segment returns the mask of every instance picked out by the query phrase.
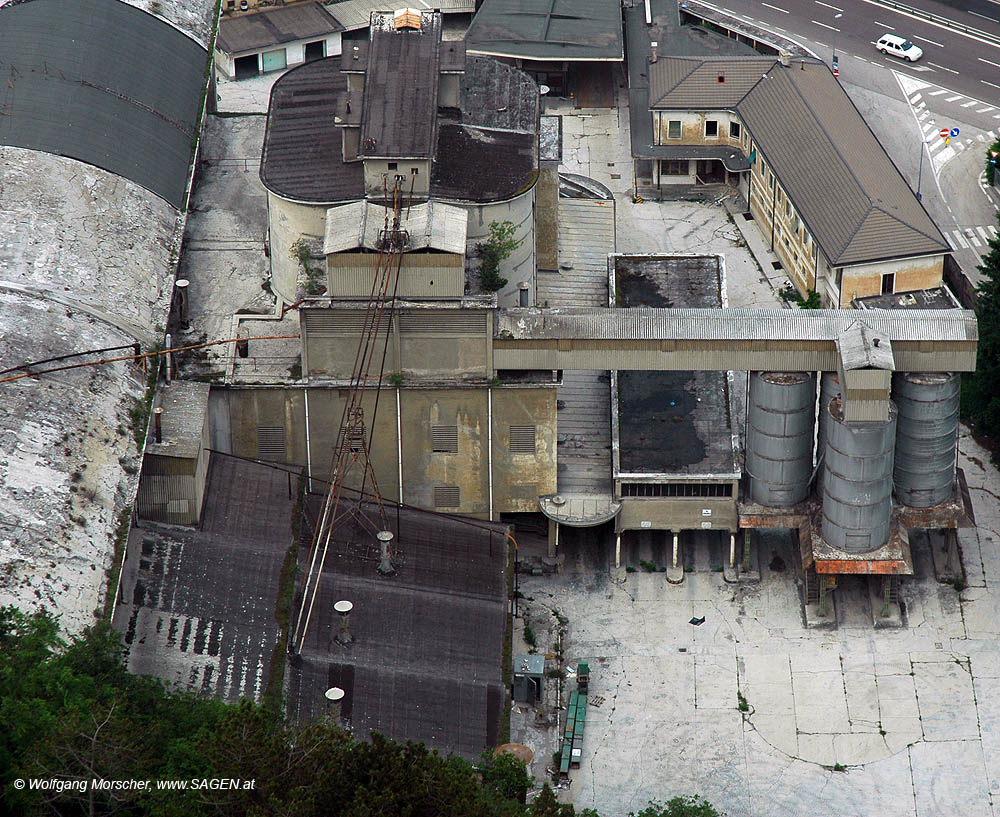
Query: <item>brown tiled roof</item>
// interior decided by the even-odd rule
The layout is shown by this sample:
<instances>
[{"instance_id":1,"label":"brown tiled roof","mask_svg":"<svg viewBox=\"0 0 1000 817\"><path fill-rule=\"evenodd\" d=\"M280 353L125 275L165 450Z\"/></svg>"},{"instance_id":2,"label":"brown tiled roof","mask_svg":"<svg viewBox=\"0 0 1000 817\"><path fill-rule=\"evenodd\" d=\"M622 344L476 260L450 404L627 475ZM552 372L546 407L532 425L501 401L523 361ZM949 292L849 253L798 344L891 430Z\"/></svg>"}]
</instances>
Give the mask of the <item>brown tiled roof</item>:
<instances>
[{"instance_id":1,"label":"brown tiled roof","mask_svg":"<svg viewBox=\"0 0 1000 817\"><path fill-rule=\"evenodd\" d=\"M220 22L217 43L218 49L229 54L238 53L273 45L327 35L342 30L342 26L332 17L320 3L312 2L281 7L235 17L223 17Z\"/></svg>"},{"instance_id":2,"label":"brown tiled roof","mask_svg":"<svg viewBox=\"0 0 1000 817\"><path fill-rule=\"evenodd\" d=\"M832 265L841 266L901 257L951 252L948 244L827 66L812 60L796 60L787 68L774 59L744 58L667 58L651 65L651 109L729 109L737 111L751 135L760 154L787 193L801 218ZM724 70L727 82L718 84L717 75Z\"/></svg>"}]
</instances>

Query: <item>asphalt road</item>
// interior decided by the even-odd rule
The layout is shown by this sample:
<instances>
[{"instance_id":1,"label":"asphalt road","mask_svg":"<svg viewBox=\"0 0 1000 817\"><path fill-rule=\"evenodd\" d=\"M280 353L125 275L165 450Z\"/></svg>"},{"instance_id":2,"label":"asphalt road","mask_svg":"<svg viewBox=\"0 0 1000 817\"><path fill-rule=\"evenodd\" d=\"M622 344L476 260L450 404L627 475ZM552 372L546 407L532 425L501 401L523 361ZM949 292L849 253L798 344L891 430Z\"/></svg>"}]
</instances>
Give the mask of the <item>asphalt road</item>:
<instances>
[{"instance_id":1,"label":"asphalt road","mask_svg":"<svg viewBox=\"0 0 1000 817\"><path fill-rule=\"evenodd\" d=\"M975 31L960 31L893 9L874 0L725 0L725 9L801 40L821 57L829 60L835 46L839 56L842 72L853 56L860 57L990 104L1000 104L1000 2L996 0L964 0L951 4L922 0L910 0L906 4L948 19ZM892 33L908 38L924 50L924 58L913 64L877 52L873 43L884 33ZM989 35L999 39L990 42Z\"/></svg>"}]
</instances>

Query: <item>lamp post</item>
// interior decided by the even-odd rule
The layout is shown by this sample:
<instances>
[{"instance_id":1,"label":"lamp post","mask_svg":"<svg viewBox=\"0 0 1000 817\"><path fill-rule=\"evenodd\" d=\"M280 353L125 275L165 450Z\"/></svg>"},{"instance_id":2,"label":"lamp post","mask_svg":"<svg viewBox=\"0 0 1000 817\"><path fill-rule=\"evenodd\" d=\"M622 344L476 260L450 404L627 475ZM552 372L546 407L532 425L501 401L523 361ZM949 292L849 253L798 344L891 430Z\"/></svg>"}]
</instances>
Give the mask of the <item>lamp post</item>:
<instances>
[{"instance_id":1,"label":"lamp post","mask_svg":"<svg viewBox=\"0 0 1000 817\"><path fill-rule=\"evenodd\" d=\"M833 69L836 77L839 73L838 68L838 62L836 48L836 38L839 28L832 26L833 33L832 54ZM836 13L833 18L835 21L842 17L843 13Z\"/></svg>"},{"instance_id":2,"label":"lamp post","mask_svg":"<svg viewBox=\"0 0 1000 817\"><path fill-rule=\"evenodd\" d=\"M920 159L918 167L918 184L916 194L918 202L922 200L922 195L920 191L922 174L923 156L924 158L925 148L928 143L927 141L921 140Z\"/></svg>"}]
</instances>

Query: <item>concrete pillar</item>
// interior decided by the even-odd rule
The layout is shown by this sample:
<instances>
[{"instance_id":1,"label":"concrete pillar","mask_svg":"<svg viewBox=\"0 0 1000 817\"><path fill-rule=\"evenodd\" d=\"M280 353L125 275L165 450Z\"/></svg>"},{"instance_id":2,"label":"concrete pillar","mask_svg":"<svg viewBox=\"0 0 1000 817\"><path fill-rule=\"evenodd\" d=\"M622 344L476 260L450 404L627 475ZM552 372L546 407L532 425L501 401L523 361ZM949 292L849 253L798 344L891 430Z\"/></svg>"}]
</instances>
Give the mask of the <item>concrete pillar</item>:
<instances>
[{"instance_id":1,"label":"concrete pillar","mask_svg":"<svg viewBox=\"0 0 1000 817\"><path fill-rule=\"evenodd\" d=\"M559 528L559 523L549 518L548 541L548 547L547 554L549 557L553 557L557 556Z\"/></svg>"},{"instance_id":2,"label":"concrete pillar","mask_svg":"<svg viewBox=\"0 0 1000 817\"><path fill-rule=\"evenodd\" d=\"M342 702L346 694L344 690L338 687L331 687L325 693L325 697L328 703L328 716L330 720L339 725L341 720L341 714Z\"/></svg>"},{"instance_id":3,"label":"concrete pillar","mask_svg":"<svg viewBox=\"0 0 1000 817\"><path fill-rule=\"evenodd\" d=\"M679 562L679 532L673 532L672 549L672 566L677 569Z\"/></svg>"},{"instance_id":4,"label":"concrete pillar","mask_svg":"<svg viewBox=\"0 0 1000 817\"><path fill-rule=\"evenodd\" d=\"M621 532L616 533L615 556L615 567L620 569L621 565Z\"/></svg>"},{"instance_id":5,"label":"concrete pillar","mask_svg":"<svg viewBox=\"0 0 1000 817\"><path fill-rule=\"evenodd\" d=\"M736 534L731 531L730 538L730 548L729 567L734 569L736 561Z\"/></svg>"}]
</instances>

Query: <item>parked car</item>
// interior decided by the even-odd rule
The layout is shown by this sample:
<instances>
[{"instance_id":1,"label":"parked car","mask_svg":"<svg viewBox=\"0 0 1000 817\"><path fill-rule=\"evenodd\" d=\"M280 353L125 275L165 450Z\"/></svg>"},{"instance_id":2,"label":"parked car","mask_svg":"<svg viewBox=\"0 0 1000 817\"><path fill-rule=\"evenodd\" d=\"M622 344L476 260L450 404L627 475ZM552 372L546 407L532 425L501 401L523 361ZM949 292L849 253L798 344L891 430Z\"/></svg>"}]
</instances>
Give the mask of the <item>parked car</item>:
<instances>
[{"instance_id":1,"label":"parked car","mask_svg":"<svg viewBox=\"0 0 1000 817\"><path fill-rule=\"evenodd\" d=\"M905 38L890 34L885 34L876 42L876 49L884 54L889 54L911 62L918 60L923 54L923 50Z\"/></svg>"}]
</instances>

